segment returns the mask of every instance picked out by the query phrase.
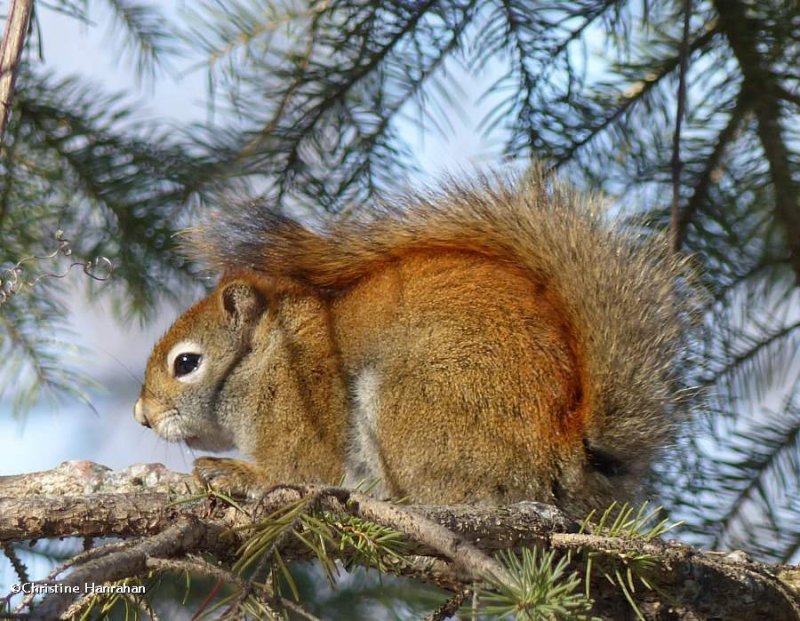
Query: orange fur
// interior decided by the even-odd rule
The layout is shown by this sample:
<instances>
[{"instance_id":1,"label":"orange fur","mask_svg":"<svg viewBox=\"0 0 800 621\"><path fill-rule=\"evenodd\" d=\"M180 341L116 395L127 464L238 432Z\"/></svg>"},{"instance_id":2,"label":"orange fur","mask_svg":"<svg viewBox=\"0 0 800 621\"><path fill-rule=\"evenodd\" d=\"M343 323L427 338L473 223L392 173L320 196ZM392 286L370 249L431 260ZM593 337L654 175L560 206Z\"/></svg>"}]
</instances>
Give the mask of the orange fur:
<instances>
[{"instance_id":1,"label":"orange fur","mask_svg":"<svg viewBox=\"0 0 800 621\"><path fill-rule=\"evenodd\" d=\"M630 496L655 455L669 439L678 417L673 362L683 327L672 283L682 266L660 242L639 243L624 227L609 228L596 204L559 187L536 172L519 187L488 181L332 222L317 232L259 205L218 215L194 233L189 246L224 275L215 291L181 317L153 350L136 417L167 437L215 445L205 434L222 436L255 458L256 469L232 460L199 459L195 471L210 482L250 490L266 483L376 479L379 493L426 502L506 502L526 499L552 502L578 514ZM203 358L197 369L176 377L175 348Z\"/></svg>"}]
</instances>

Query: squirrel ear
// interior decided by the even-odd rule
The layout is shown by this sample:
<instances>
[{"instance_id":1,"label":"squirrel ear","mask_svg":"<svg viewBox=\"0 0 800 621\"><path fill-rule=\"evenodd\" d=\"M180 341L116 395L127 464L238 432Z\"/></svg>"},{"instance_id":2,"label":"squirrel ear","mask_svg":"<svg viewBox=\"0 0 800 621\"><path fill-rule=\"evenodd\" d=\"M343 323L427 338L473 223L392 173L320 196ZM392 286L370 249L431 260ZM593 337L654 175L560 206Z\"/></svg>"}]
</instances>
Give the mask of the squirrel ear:
<instances>
[{"instance_id":1,"label":"squirrel ear","mask_svg":"<svg viewBox=\"0 0 800 621\"><path fill-rule=\"evenodd\" d=\"M224 311L236 325L247 325L257 320L263 313L266 307L266 301L262 293L252 285L241 281L235 281L224 286L221 291L221 303Z\"/></svg>"}]
</instances>

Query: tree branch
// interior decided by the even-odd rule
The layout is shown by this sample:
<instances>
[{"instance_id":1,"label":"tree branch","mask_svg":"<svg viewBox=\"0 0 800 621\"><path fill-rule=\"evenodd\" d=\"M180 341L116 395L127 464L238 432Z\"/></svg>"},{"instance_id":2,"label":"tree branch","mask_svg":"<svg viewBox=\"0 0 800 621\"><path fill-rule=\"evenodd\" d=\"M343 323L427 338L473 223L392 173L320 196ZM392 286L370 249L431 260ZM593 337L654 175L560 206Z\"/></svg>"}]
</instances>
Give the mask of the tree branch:
<instances>
[{"instance_id":1,"label":"tree branch","mask_svg":"<svg viewBox=\"0 0 800 621\"><path fill-rule=\"evenodd\" d=\"M800 192L792 177L789 148L785 140L781 120L783 115L780 101L785 93L770 70L769 61L758 51L757 38L752 34L759 31L757 22L749 16L747 6L736 0L716 0L715 4L719 17L720 29L725 35L742 72L743 80L742 90L748 94L753 104L753 110L758 122L758 135L768 163L775 196L775 218L785 230L791 265L796 277L796 282L800 283Z\"/></svg>"},{"instance_id":2,"label":"tree branch","mask_svg":"<svg viewBox=\"0 0 800 621\"><path fill-rule=\"evenodd\" d=\"M2 144L12 104L15 82L20 59L23 48L32 10L33 0L10 0L2 43L0 47L0 107L0 145Z\"/></svg>"},{"instance_id":3,"label":"tree branch","mask_svg":"<svg viewBox=\"0 0 800 621\"><path fill-rule=\"evenodd\" d=\"M686 108L686 79L688 68L690 21L692 10L692 0L684 0L683 7L683 26L681 43L679 52L680 56L675 124L673 138L671 167L672 171L672 188L671 225L670 229L672 246L674 251L679 251L681 246L679 234L680 214L680 188L681 174L683 165L680 158L681 130Z\"/></svg>"},{"instance_id":4,"label":"tree branch","mask_svg":"<svg viewBox=\"0 0 800 621\"><path fill-rule=\"evenodd\" d=\"M361 518L403 533L407 546L400 563L387 563L386 571L434 583L457 594L479 586L487 575L507 579L507 571L488 555L498 550L537 546L571 554L573 569L585 575L592 557L591 591L594 603L593 613L607 620L629 615L630 605L618 586L604 578L616 571L624 575L635 559L646 559L648 587L628 593L646 619L660 619L659 611L669 604L677 619L716 618L743 621L767 618L800 619L800 592L797 568L763 565L741 555L698 551L686 545L641 537L612 537L603 532L581 534L579 525L552 506L528 502L503 507L441 506L407 506L382 501L344 489L309 485L272 487L259 501L240 502L235 507L212 495L185 496L187 492L199 492L198 484L188 475L169 472L161 465L138 465L117 473L88 462L67 462L53 471L0 478L0 541L14 544L28 539L73 536L108 536L137 537L127 544L114 543L82 553L49 577L63 585L106 582L144 575L153 570L182 572L193 568L198 555L226 564L235 560L236 552L272 515L308 497L309 511ZM32 619L52 619L80 607L81 593L50 593L37 605L30 602ZM311 559L315 555L295 537L286 537L279 547L282 559ZM330 549L328 554L346 561L354 557L345 549ZM206 576L217 564L195 569ZM217 577L230 574L221 566ZM241 588L238 577L230 583ZM58 578L68 566L70 573Z\"/></svg>"},{"instance_id":5,"label":"tree branch","mask_svg":"<svg viewBox=\"0 0 800 621\"><path fill-rule=\"evenodd\" d=\"M110 582L145 573L148 567L147 559L152 558L170 558L183 555L202 548L209 533L208 525L191 519L184 518L156 535L143 540L138 544L88 562L76 568L61 581L65 591L47 595L38 606L32 609L30 621L48 621L59 618L80 597L80 593L73 593L69 587L80 587L89 582Z\"/></svg>"}]
</instances>

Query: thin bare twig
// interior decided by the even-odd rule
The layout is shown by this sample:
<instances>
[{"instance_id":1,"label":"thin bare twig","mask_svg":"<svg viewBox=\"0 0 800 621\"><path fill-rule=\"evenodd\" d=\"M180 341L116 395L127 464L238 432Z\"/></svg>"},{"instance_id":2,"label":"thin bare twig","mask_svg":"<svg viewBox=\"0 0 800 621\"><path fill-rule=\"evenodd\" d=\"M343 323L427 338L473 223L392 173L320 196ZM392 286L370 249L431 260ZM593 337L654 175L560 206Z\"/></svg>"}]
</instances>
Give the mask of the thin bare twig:
<instances>
[{"instance_id":1,"label":"thin bare twig","mask_svg":"<svg viewBox=\"0 0 800 621\"><path fill-rule=\"evenodd\" d=\"M434 611L429 615L425 617L424 621L443 621L452 617L453 617L462 606L467 597L471 597L473 593L471 589L466 589L457 593L450 599Z\"/></svg>"},{"instance_id":2,"label":"thin bare twig","mask_svg":"<svg viewBox=\"0 0 800 621\"><path fill-rule=\"evenodd\" d=\"M671 233L672 247L677 252L680 248L680 183L682 167L680 156L680 149L681 129L686 107L686 77L688 66L690 27L690 21L692 9L692 0L685 0L683 7L683 29L680 50L680 59L678 81L677 104L671 167L672 177Z\"/></svg>"}]
</instances>

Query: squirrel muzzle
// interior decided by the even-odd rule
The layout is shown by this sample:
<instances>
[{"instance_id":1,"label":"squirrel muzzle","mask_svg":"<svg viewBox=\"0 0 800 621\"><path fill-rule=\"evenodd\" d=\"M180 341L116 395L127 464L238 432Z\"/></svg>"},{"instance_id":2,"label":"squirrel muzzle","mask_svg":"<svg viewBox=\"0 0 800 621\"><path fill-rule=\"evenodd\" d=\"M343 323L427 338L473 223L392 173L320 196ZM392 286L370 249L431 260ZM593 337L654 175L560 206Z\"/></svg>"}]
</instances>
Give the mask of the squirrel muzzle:
<instances>
[{"instance_id":1,"label":"squirrel muzzle","mask_svg":"<svg viewBox=\"0 0 800 621\"><path fill-rule=\"evenodd\" d=\"M134 408L134 416L135 420L145 427L150 428L152 427L146 415L144 406L141 397L136 402Z\"/></svg>"}]
</instances>

